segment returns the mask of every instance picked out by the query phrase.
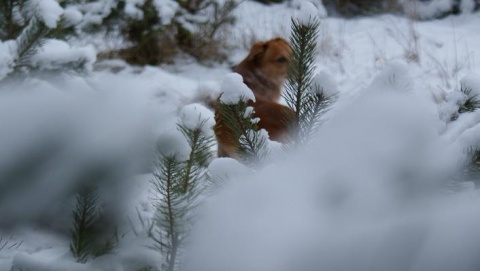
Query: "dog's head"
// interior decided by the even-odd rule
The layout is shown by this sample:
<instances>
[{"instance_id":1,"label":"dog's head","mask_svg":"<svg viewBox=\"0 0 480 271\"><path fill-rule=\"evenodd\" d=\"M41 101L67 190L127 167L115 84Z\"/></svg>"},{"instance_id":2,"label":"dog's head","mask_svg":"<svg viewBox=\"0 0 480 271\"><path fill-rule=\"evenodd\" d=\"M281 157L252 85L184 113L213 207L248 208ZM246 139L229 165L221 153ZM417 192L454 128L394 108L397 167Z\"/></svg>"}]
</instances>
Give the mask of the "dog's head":
<instances>
[{"instance_id":1,"label":"dog's head","mask_svg":"<svg viewBox=\"0 0 480 271\"><path fill-rule=\"evenodd\" d=\"M281 38L276 38L265 42L258 42L253 45L247 57L238 65L234 69L234 71L240 73L244 78L244 82L251 88L255 95L268 100L275 101L280 97L280 91L287 74L287 68L292 52L288 42Z\"/></svg>"},{"instance_id":2,"label":"dog's head","mask_svg":"<svg viewBox=\"0 0 480 271\"><path fill-rule=\"evenodd\" d=\"M249 60L256 64L256 65L263 73L271 78L277 79L283 82L287 74L287 66L291 56L291 50L290 46L287 41L281 38L277 38L264 42L258 42L253 45L247 57Z\"/></svg>"}]
</instances>

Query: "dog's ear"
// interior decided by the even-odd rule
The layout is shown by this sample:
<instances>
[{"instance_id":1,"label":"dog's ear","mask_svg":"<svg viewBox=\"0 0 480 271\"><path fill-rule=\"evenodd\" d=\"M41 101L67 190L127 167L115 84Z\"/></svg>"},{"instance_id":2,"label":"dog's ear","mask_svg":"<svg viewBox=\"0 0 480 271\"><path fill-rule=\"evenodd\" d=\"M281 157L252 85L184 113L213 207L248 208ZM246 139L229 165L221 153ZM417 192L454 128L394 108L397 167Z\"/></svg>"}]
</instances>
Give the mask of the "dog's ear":
<instances>
[{"instance_id":1,"label":"dog's ear","mask_svg":"<svg viewBox=\"0 0 480 271\"><path fill-rule=\"evenodd\" d=\"M268 44L265 42L256 42L252 47L248 56L248 59L251 61L257 61L262 58L268 47Z\"/></svg>"}]
</instances>

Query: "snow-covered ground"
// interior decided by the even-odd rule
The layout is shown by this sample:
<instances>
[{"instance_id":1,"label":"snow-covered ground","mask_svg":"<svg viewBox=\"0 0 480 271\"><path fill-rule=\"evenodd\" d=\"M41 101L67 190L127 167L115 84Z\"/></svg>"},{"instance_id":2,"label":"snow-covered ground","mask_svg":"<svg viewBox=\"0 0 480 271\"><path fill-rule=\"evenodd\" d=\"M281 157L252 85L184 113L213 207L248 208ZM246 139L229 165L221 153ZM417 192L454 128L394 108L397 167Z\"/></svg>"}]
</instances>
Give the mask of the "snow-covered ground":
<instances>
[{"instance_id":1,"label":"snow-covered ground","mask_svg":"<svg viewBox=\"0 0 480 271\"><path fill-rule=\"evenodd\" d=\"M453 122L446 121L453 104L450 93L458 91L462 79L476 92L480 93L480 12L429 21L415 21L392 15L347 19L325 17L321 20L318 50L317 69L333 78L340 93L339 100L328 114L328 120L311 144L251 175L230 161L213 161L217 172L237 171L220 192L209 198L201 209L202 218L193 232L191 245L187 250L187 269L192 271L259 270L419 270L478 270L480 266L480 197L472 184L466 183L453 194L441 189L447 174L454 173L465 159L465 148L480 147L480 112L466 113ZM212 67L204 67L188 60L160 67L131 67L120 61L103 62L86 78L71 77L68 81L48 83L32 80L22 90L12 86L10 90L0 92L0 270L138 270L145 266L159 266L160 253L151 249L145 226L153 217L148 159L153 145L161 135L173 131L182 107L218 93L222 80L229 72L229 65L237 62L245 56L252 41L289 36L290 17L299 13L295 6L279 5L266 6L245 0L237 10L237 22L231 31L231 43L239 46L231 55L230 62ZM69 252L69 231L73 188L80 172L97 164L108 164L119 169L114 183L106 183L101 193L107 195L106 209L121 226L119 244L114 254L100 257L87 264L77 264ZM12 169L11 165L27 160L27 170ZM39 153L43 156L39 163L31 165L28 161ZM20 185L19 181L31 181L30 185Z\"/></svg>"}]
</instances>

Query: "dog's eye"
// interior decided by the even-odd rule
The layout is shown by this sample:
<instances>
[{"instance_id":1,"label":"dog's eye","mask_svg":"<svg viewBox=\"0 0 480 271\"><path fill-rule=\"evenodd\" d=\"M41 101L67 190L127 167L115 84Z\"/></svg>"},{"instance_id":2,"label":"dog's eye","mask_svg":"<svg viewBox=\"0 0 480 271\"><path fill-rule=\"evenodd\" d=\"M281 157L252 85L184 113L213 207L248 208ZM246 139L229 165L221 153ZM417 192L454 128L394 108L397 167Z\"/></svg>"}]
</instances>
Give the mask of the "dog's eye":
<instances>
[{"instance_id":1,"label":"dog's eye","mask_svg":"<svg viewBox=\"0 0 480 271\"><path fill-rule=\"evenodd\" d=\"M284 57L280 57L276 59L276 62L281 63L286 63L287 61L288 60Z\"/></svg>"}]
</instances>

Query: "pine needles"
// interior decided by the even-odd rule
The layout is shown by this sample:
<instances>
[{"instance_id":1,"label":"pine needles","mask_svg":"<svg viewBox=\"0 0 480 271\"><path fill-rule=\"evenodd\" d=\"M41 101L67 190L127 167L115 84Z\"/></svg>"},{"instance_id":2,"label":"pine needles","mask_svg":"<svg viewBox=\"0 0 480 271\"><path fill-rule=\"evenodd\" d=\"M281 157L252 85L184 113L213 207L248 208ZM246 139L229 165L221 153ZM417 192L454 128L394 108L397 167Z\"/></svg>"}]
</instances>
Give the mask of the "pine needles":
<instances>
[{"instance_id":1,"label":"pine needles","mask_svg":"<svg viewBox=\"0 0 480 271\"><path fill-rule=\"evenodd\" d=\"M474 93L472 89L467 87L463 84L461 84L461 86L460 90L464 95L465 99L461 105L459 107L458 113L461 114L467 112L473 112L480 108L480 97L478 97L478 94Z\"/></svg>"},{"instance_id":2,"label":"pine needles","mask_svg":"<svg viewBox=\"0 0 480 271\"><path fill-rule=\"evenodd\" d=\"M102 219L104 219L104 214L100 211L98 189L96 185L89 183L91 184L81 184L78 189L76 196L76 200L75 207L73 211L73 226L71 232L70 250L72 254L79 263L85 263L90 259L98 257L112 252L115 248L119 240L118 234L116 229L112 232L105 232L104 225L102 225ZM96 177L95 181L99 181L100 179Z\"/></svg>"},{"instance_id":3,"label":"pine needles","mask_svg":"<svg viewBox=\"0 0 480 271\"><path fill-rule=\"evenodd\" d=\"M16 40L17 48L17 59L15 65L15 71L17 72L28 65L30 59L34 56L45 41L45 37L50 31L42 22L35 17L33 17L30 21L28 25L23 30Z\"/></svg>"},{"instance_id":4,"label":"pine needles","mask_svg":"<svg viewBox=\"0 0 480 271\"><path fill-rule=\"evenodd\" d=\"M98 208L97 204L98 198L95 187L91 185L81 185L76 198L76 204L73 213L73 217L74 225L71 234L72 237L70 247L71 252L78 262L85 263L94 252L95 248L94 243L95 233L94 227L98 217Z\"/></svg>"},{"instance_id":5,"label":"pine needles","mask_svg":"<svg viewBox=\"0 0 480 271\"><path fill-rule=\"evenodd\" d=\"M321 123L321 116L327 111L334 100L334 96L325 96L323 88L313 83L314 78L318 29L320 23L317 18L311 18L305 25L298 20L292 18L292 28L290 42L292 49L292 55L288 69L288 77L283 96L288 106L295 111L295 120L298 125L298 129L295 136L296 144L308 142L317 130Z\"/></svg>"},{"instance_id":6,"label":"pine needles","mask_svg":"<svg viewBox=\"0 0 480 271\"><path fill-rule=\"evenodd\" d=\"M64 72L77 73L85 73L88 69L89 61L90 56L83 52L73 59L57 61L53 60L46 63L36 63L35 58L40 52L48 40L67 41L75 32L75 25L67 21L63 15L59 15L57 23L47 25L44 21L36 1L26 0L6 0L0 2L0 41L10 45L9 47L11 56L8 63L0 63L1 66L6 66L9 70L7 73L0 76L0 80L20 78L20 75L30 74L29 76L35 75L54 74L63 74ZM58 5L59 12L65 11Z\"/></svg>"},{"instance_id":7,"label":"pine needles","mask_svg":"<svg viewBox=\"0 0 480 271\"><path fill-rule=\"evenodd\" d=\"M188 217L189 212L195 207L197 199L201 192L200 185L206 181L206 166L213 156L211 149L213 142L213 137L203 133L201 127L205 125L205 121L199 121L198 127L191 129L184 125L179 125L178 129L186 138L190 147L190 151L187 159L184 161L178 153L158 153L158 159L153 174L154 178L152 182L154 188L154 192L158 195L154 200L154 206L157 211L154 220L154 226L151 233L151 237L155 243L154 248L163 254L163 270L173 271L178 264L179 253L181 248L182 242L188 232L190 224Z\"/></svg>"},{"instance_id":8,"label":"pine needles","mask_svg":"<svg viewBox=\"0 0 480 271\"><path fill-rule=\"evenodd\" d=\"M238 141L238 146L237 153L240 159L243 163L252 167L257 168L264 164L265 160L268 156L269 152L268 145L268 136L263 131L259 131L257 124L258 119L253 119L253 107L248 106L247 100L242 98L237 104L227 104L220 101L217 105L217 110L222 117L223 123L231 132L229 139L234 142Z\"/></svg>"}]
</instances>

